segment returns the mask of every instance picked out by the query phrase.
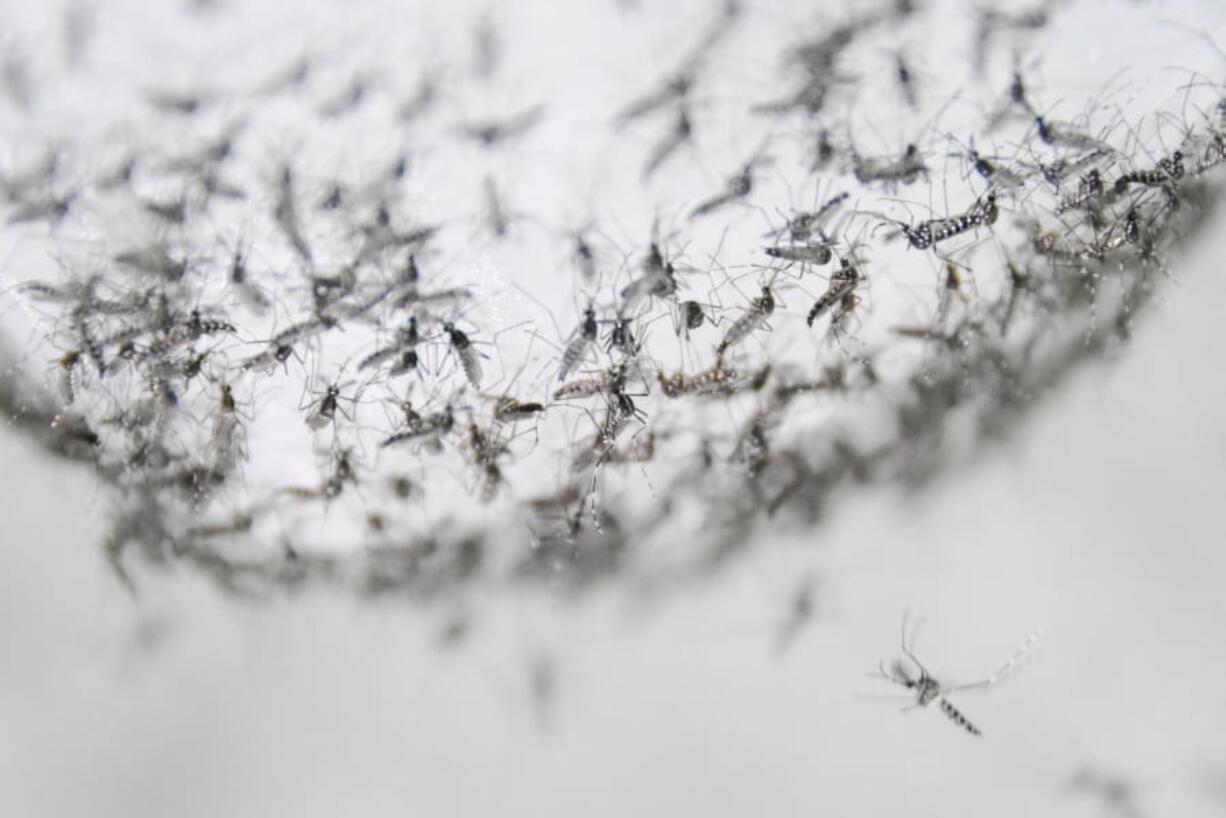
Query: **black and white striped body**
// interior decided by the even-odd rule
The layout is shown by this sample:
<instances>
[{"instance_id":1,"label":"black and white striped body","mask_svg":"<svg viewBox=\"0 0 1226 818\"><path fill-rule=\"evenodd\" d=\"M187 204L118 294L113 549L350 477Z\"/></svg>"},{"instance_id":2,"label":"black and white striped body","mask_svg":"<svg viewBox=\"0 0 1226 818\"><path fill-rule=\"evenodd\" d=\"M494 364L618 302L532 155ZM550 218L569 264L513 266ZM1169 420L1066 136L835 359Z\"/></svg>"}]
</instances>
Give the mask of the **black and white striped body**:
<instances>
[{"instance_id":1,"label":"black and white striped body","mask_svg":"<svg viewBox=\"0 0 1226 818\"><path fill-rule=\"evenodd\" d=\"M961 714L955 707L942 697L938 699L938 704L943 713L956 724L961 727L969 733L976 736L982 735L981 731Z\"/></svg>"},{"instance_id":2,"label":"black and white striped body","mask_svg":"<svg viewBox=\"0 0 1226 818\"><path fill-rule=\"evenodd\" d=\"M1072 209L1082 209L1091 205L1099 199L1104 194L1104 187L1100 171L1096 169L1092 169L1079 178L1078 185L1078 192L1062 200L1057 206L1056 213L1060 214ZM1119 191L1118 181L1116 187Z\"/></svg>"},{"instance_id":3,"label":"black and white striped body","mask_svg":"<svg viewBox=\"0 0 1226 818\"><path fill-rule=\"evenodd\" d=\"M812 326L815 320L836 305L852 298L855 290L859 285L862 279L857 268L844 258L840 268L831 278L830 285L825 293L819 297L810 310L806 318L807 325Z\"/></svg>"},{"instance_id":4,"label":"black and white striped body","mask_svg":"<svg viewBox=\"0 0 1226 818\"><path fill-rule=\"evenodd\" d=\"M901 226L902 233L914 249L927 249L940 242L966 232L978 226L989 226L995 223L998 216L995 194L990 192L983 200L978 202L963 214L952 217L928 220L915 227L905 225Z\"/></svg>"},{"instance_id":5,"label":"black and white striped body","mask_svg":"<svg viewBox=\"0 0 1226 818\"><path fill-rule=\"evenodd\" d=\"M895 662L888 677L914 691L916 698L914 707L926 707L935 701L940 709L949 719L969 733L976 736L982 735L981 731L944 697L944 689L939 682L922 669L918 678L911 677L901 662Z\"/></svg>"}]
</instances>

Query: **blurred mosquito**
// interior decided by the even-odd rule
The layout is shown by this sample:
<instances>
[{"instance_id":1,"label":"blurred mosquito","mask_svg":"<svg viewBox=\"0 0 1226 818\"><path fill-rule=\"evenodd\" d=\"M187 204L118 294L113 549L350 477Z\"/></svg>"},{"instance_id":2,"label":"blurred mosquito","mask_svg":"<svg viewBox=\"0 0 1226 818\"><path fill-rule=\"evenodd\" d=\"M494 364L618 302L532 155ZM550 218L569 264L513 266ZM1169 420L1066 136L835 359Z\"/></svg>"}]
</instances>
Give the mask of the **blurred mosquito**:
<instances>
[{"instance_id":1,"label":"blurred mosquito","mask_svg":"<svg viewBox=\"0 0 1226 818\"><path fill-rule=\"evenodd\" d=\"M412 94L400 104L397 110L397 114L401 121L407 123L411 122L427 112L439 98L440 84L437 77L429 73L423 73L419 78Z\"/></svg>"},{"instance_id":2,"label":"blurred mosquito","mask_svg":"<svg viewBox=\"0 0 1226 818\"><path fill-rule=\"evenodd\" d=\"M851 196L846 190L829 198L814 210L793 211L783 227L772 230L766 235L781 242L785 237L792 242L804 242L810 240L815 234L824 241L828 240L825 230L826 225L836 212Z\"/></svg>"},{"instance_id":3,"label":"blurred mosquito","mask_svg":"<svg viewBox=\"0 0 1226 818\"><path fill-rule=\"evenodd\" d=\"M996 189L1007 190L1023 187L1025 180L1021 175L1006 166L996 157L989 157L982 154L975 147L974 136L971 137L969 145L964 145L955 137L951 134L947 138L957 146L957 152L950 154L951 157L963 157L968 160L973 171Z\"/></svg>"},{"instance_id":4,"label":"blurred mosquito","mask_svg":"<svg viewBox=\"0 0 1226 818\"><path fill-rule=\"evenodd\" d=\"M563 352L557 379L562 382L572 370L585 360L591 347L597 339L598 327L594 306L590 302L584 311L584 319L565 348Z\"/></svg>"},{"instance_id":5,"label":"blurred mosquito","mask_svg":"<svg viewBox=\"0 0 1226 818\"><path fill-rule=\"evenodd\" d=\"M632 312L647 297L668 298L675 296L677 289L676 269L671 260L666 260L657 241L652 240L648 254L641 264L642 275L629 283L621 292L622 303L619 308L619 315L624 316Z\"/></svg>"},{"instance_id":6,"label":"blurred mosquito","mask_svg":"<svg viewBox=\"0 0 1226 818\"><path fill-rule=\"evenodd\" d=\"M627 357L618 362L611 367L586 377L567 382L553 392L553 400L560 401L590 397L601 393L614 391L618 388L624 389L626 384L632 377L636 383L646 383L640 368L633 358Z\"/></svg>"},{"instance_id":7,"label":"blurred mosquito","mask_svg":"<svg viewBox=\"0 0 1226 818\"><path fill-rule=\"evenodd\" d=\"M336 118L347 114L359 107L366 98L368 91L368 81L359 75L353 79L347 86L333 96L325 100L318 106L317 110L320 115L327 118Z\"/></svg>"},{"instance_id":8,"label":"blurred mosquito","mask_svg":"<svg viewBox=\"0 0 1226 818\"><path fill-rule=\"evenodd\" d=\"M894 157L861 157L852 145L851 151L854 175L861 184L876 182L907 185L914 183L920 176L928 174L928 168L914 143L907 145L902 155Z\"/></svg>"},{"instance_id":9,"label":"blurred mosquito","mask_svg":"<svg viewBox=\"0 0 1226 818\"><path fill-rule=\"evenodd\" d=\"M314 399L298 408L306 411L305 424L313 430L318 430L335 421L338 412L348 420L353 421L352 414L341 407L341 401L346 401L355 405L359 399L355 397L346 397L341 394L342 388L352 384L352 381L341 383L339 378L335 381L327 384L322 393L314 392Z\"/></svg>"},{"instance_id":10,"label":"blurred mosquito","mask_svg":"<svg viewBox=\"0 0 1226 818\"><path fill-rule=\"evenodd\" d=\"M687 107L684 103L679 106L671 128L656 143L642 169L641 176L643 180L647 179L661 166L684 144L691 140L693 128L693 124Z\"/></svg>"},{"instance_id":11,"label":"blurred mosquito","mask_svg":"<svg viewBox=\"0 0 1226 818\"><path fill-rule=\"evenodd\" d=\"M904 615L901 634L901 650L907 660L918 670L918 674L900 658L893 660L887 669L884 661L879 664L878 671L874 675L906 688L915 694L915 703L904 708L903 712L918 708L925 708L935 700L942 712L958 726L975 736L982 735L981 731L947 700L946 696L951 693L970 690L984 690L997 684L1013 673L1027 656L1039 637L1037 632L1032 633L1012 657L993 674L976 682L951 685L943 684L933 677L914 653L913 648L918 629L922 622L916 624L908 639L906 615Z\"/></svg>"},{"instance_id":12,"label":"blurred mosquito","mask_svg":"<svg viewBox=\"0 0 1226 818\"><path fill-rule=\"evenodd\" d=\"M506 117L470 121L459 127L459 132L477 142L484 147L489 148L527 133L543 118L545 107L542 103Z\"/></svg>"},{"instance_id":13,"label":"blurred mosquito","mask_svg":"<svg viewBox=\"0 0 1226 818\"><path fill-rule=\"evenodd\" d=\"M249 280L247 261L243 241L239 240L233 251L229 267L229 281L239 295L240 303L252 312L261 315L265 314L270 306L270 299L263 290Z\"/></svg>"},{"instance_id":14,"label":"blurred mosquito","mask_svg":"<svg viewBox=\"0 0 1226 818\"><path fill-rule=\"evenodd\" d=\"M693 85L693 65L686 65L670 75L653 90L630 103L618 112L614 119L615 126L620 128L635 120L652 113L672 103L680 103L683 108Z\"/></svg>"},{"instance_id":15,"label":"blurred mosquito","mask_svg":"<svg viewBox=\"0 0 1226 818\"><path fill-rule=\"evenodd\" d=\"M394 377L416 369L419 363L416 348L420 341L417 318L411 315L406 325L398 329L392 342L378 349L361 360L358 367L361 370L381 366L389 360L393 361L388 373Z\"/></svg>"},{"instance_id":16,"label":"blurred mosquito","mask_svg":"<svg viewBox=\"0 0 1226 818\"><path fill-rule=\"evenodd\" d=\"M302 232L296 203L293 172L290 165L287 163L282 165L279 176L276 202L273 214L276 223L291 246L305 263L310 264L312 260L312 252Z\"/></svg>"},{"instance_id":17,"label":"blurred mosquito","mask_svg":"<svg viewBox=\"0 0 1226 818\"><path fill-rule=\"evenodd\" d=\"M732 394L743 380L735 369L725 365L722 360L717 360L715 364L707 370L692 374L679 371L666 376L663 371L657 371L657 379L664 394L671 399L690 395Z\"/></svg>"},{"instance_id":18,"label":"blurred mosquito","mask_svg":"<svg viewBox=\"0 0 1226 818\"><path fill-rule=\"evenodd\" d=\"M453 405L449 403L441 410L426 415L422 415L412 410L406 403L405 410L406 428L387 437L379 445L383 448L407 441L415 441L424 443L433 451L441 451L441 440L453 430L455 421Z\"/></svg>"},{"instance_id":19,"label":"blurred mosquito","mask_svg":"<svg viewBox=\"0 0 1226 818\"><path fill-rule=\"evenodd\" d=\"M755 166L765 160L760 157L753 157L738 172L727 180L723 191L703 201L692 210L689 217L691 219L706 215L749 196L753 188L753 175Z\"/></svg>"},{"instance_id":20,"label":"blurred mosquito","mask_svg":"<svg viewBox=\"0 0 1226 818\"><path fill-rule=\"evenodd\" d=\"M722 361L728 349L742 342L758 329L768 327L768 320L774 312L777 302L771 286L769 283L762 285L760 295L752 300L744 312L729 327L717 348L717 358Z\"/></svg>"},{"instance_id":21,"label":"blurred mosquito","mask_svg":"<svg viewBox=\"0 0 1226 818\"><path fill-rule=\"evenodd\" d=\"M900 52L895 57L895 72L904 101L913 110L917 110L918 104L915 79L911 68L904 55Z\"/></svg>"}]
</instances>

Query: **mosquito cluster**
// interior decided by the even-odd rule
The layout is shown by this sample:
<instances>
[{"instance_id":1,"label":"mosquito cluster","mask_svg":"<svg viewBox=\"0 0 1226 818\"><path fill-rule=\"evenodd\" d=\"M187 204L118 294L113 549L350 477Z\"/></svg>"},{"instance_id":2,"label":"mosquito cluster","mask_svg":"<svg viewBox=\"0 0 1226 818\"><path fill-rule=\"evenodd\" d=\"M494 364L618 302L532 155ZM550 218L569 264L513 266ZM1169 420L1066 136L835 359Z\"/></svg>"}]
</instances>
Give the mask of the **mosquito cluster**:
<instances>
[{"instance_id":1,"label":"mosquito cluster","mask_svg":"<svg viewBox=\"0 0 1226 818\"><path fill-rule=\"evenodd\" d=\"M439 48L437 62L401 48L335 48L273 59L245 84L141 86L129 112L102 102L57 120L97 123L82 132L29 129L0 164L0 228L7 246L5 305L32 325L2 407L51 450L92 464L122 510L106 549L115 566L189 560L230 589L323 581L428 598L493 575L584 587L684 541L684 564L705 571L753 541L755 526L814 524L847 486L892 481L918 486L948 463L944 433L955 425L984 441L1008 435L1017 417L1078 364L1125 342L1180 246L1203 227L1226 165L1226 106L1221 85L1195 79L1162 111L1137 110L1125 92L1074 109L1051 84L1031 45L1060 21L1064 4L982 5L932 43L933 4L893 2L784 27L748 4L727 2L661 40L648 35L667 8L610 17L635 35L605 62L549 66L601 90L607 70L625 80L625 94L592 94L584 106L543 95L501 22L489 16ZM968 687L938 684L904 644L905 658L881 673L976 733L945 696ZM69 107L80 104L76 75L65 66L26 90ZM934 67L937 48L983 81Z\"/></svg>"}]
</instances>

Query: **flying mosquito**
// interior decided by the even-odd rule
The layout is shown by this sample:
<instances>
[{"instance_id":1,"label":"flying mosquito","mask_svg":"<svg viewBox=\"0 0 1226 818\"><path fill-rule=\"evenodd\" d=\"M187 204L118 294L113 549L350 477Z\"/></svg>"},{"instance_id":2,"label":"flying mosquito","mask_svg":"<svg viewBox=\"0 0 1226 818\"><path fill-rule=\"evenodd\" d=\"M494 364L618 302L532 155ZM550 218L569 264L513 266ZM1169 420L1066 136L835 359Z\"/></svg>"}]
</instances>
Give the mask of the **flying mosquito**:
<instances>
[{"instance_id":1,"label":"flying mosquito","mask_svg":"<svg viewBox=\"0 0 1226 818\"><path fill-rule=\"evenodd\" d=\"M1038 638L1038 633L1033 633L1004 665L990 676L976 682L951 685L943 684L933 677L912 650L919 625L912 629L908 645L907 619L904 615L902 627L901 649L905 657L918 671L918 675L901 658L897 658L886 668L884 662L880 663L876 675L888 681L906 688L915 694L915 703L904 708L904 712L917 708L923 708L936 701L942 712L957 725L972 735L979 736L983 733L947 700L950 693L971 690L984 690L1002 681L1014 672L1027 655Z\"/></svg>"}]
</instances>

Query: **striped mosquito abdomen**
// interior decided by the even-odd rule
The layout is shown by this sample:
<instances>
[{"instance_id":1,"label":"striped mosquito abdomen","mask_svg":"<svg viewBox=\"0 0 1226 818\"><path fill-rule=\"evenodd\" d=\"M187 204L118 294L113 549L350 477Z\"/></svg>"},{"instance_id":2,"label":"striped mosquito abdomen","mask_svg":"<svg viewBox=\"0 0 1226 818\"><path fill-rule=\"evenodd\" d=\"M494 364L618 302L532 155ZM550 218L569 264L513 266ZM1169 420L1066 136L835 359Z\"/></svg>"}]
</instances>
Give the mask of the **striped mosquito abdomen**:
<instances>
[{"instance_id":1,"label":"striped mosquito abdomen","mask_svg":"<svg viewBox=\"0 0 1226 818\"><path fill-rule=\"evenodd\" d=\"M976 736L982 735L981 731L967 719L951 704L945 698L938 698L938 704L943 713L956 724L961 727L969 733Z\"/></svg>"}]
</instances>

